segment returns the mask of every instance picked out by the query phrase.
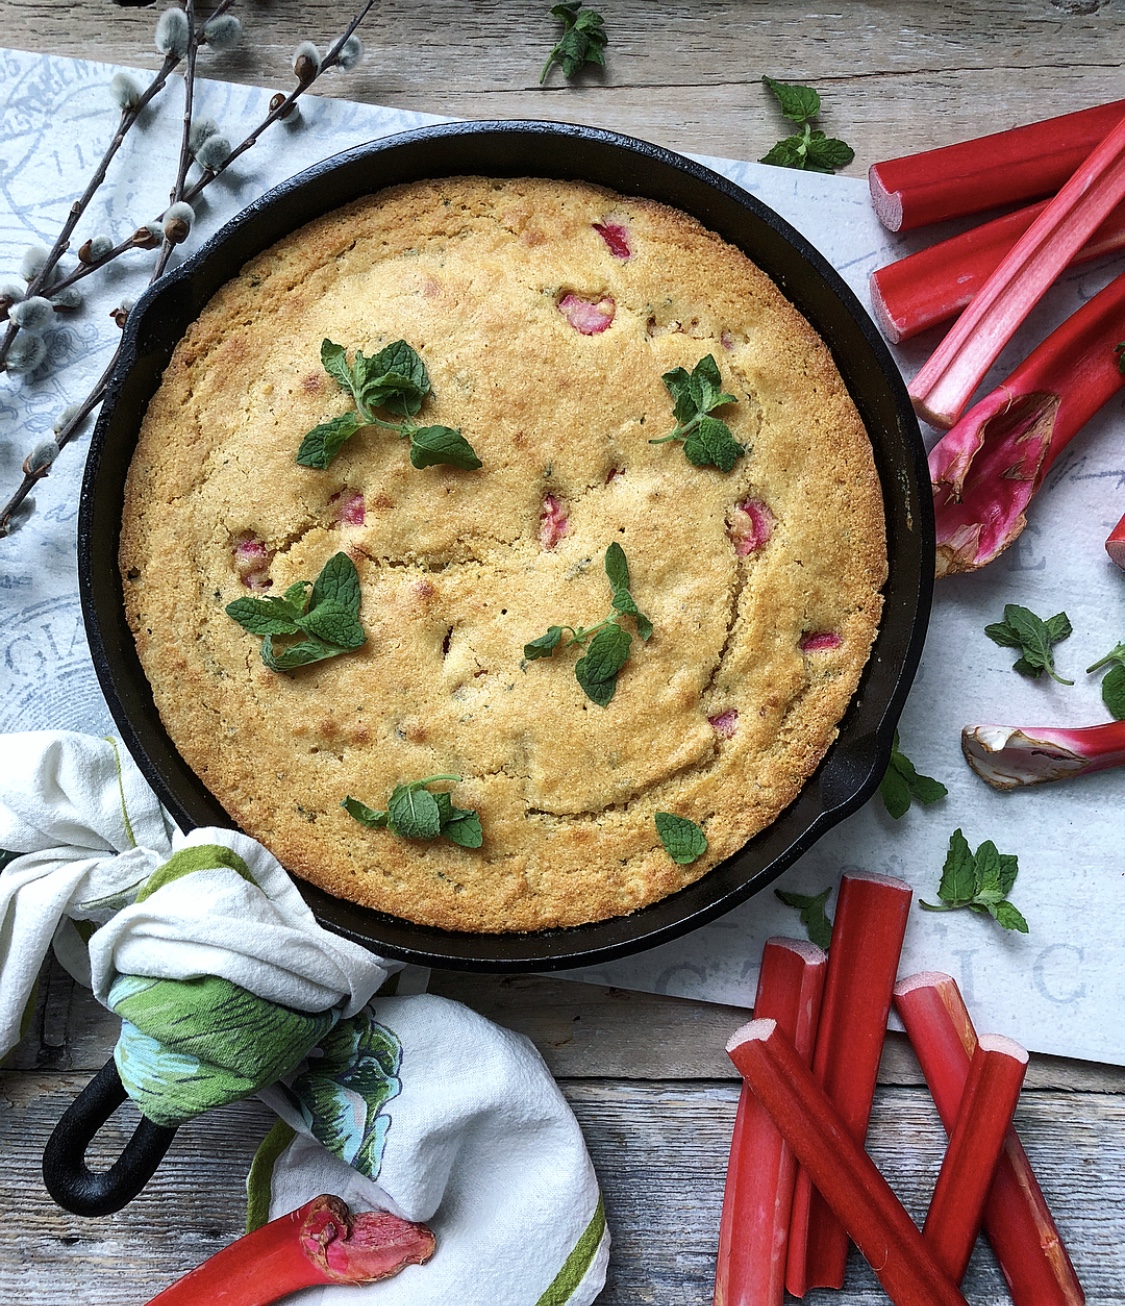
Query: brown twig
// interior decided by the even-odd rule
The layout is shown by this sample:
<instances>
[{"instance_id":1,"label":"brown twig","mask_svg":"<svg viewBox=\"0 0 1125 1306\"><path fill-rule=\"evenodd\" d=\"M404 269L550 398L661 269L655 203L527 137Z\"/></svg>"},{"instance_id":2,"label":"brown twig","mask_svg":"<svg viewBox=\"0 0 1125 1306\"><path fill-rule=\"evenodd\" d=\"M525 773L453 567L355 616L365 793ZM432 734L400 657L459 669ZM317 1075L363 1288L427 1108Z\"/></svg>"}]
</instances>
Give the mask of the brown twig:
<instances>
[{"instance_id":1,"label":"brown twig","mask_svg":"<svg viewBox=\"0 0 1125 1306\"><path fill-rule=\"evenodd\" d=\"M196 63L202 28L195 23L194 0L185 0L185 13L188 21L189 31L188 45L185 53L186 65L184 84L184 107L179 158L174 183L170 193L170 204L175 204L183 199L187 176L192 162L190 143L193 116ZM164 240L150 276L150 285L164 273L176 242L171 237L166 225Z\"/></svg>"},{"instance_id":2,"label":"brown twig","mask_svg":"<svg viewBox=\"0 0 1125 1306\"><path fill-rule=\"evenodd\" d=\"M288 115L295 103L323 73L339 63L341 51L373 6L375 0L366 0L343 32L330 47L315 72L276 104L262 121L230 153L218 169L204 171L192 186L187 187L186 180L191 161L189 142L193 96L195 55L202 31L191 22L188 52L189 67L185 90L185 116L176 184L173 189L173 202L180 198L189 204L237 159L254 145L265 130ZM56 442L60 450L73 439L86 419L101 402L120 353L119 344L104 372L75 413L57 434ZM14 515L37 482L48 474L51 463L32 471L25 471L23 479L9 500L0 509L0 539L10 533ZM56 294L138 245L137 233L116 246L100 260L79 267L51 286L51 294ZM165 270L172 249L166 237L149 283L158 279ZM81 214L80 209L56 244L58 261ZM222 0L206 21L223 15L235 0ZM3 343L0 365L15 332L13 323ZM190 22L194 0L187 0L187 11ZM83 210L90 199L84 196Z\"/></svg>"}]
</instances>

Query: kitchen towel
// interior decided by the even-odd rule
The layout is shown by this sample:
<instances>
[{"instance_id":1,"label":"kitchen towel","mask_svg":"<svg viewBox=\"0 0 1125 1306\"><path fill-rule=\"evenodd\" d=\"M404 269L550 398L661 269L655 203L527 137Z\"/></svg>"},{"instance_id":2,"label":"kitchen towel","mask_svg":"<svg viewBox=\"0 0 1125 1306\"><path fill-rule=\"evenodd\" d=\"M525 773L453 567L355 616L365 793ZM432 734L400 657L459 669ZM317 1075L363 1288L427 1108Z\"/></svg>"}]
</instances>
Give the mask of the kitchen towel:
<instances>
[{"instance_id":1,"label":"kitchen towel","mask_svg":"<svg viewBox=\"0 0 1125 1306\"><path fill-rule=\"evenodd\" d=\"M61 939L60 957L124 1022L115 1055L122 1082L147 1117L173 1127L209 1108L259 1093L285 1121L288 1144L255 1166L250 1213L274 1218L327 1191L358 1209L383 1209L433 1227L438 1246L432 1261L372 1287L332 1287L333 1302L375 1293L383 1303L418 1306L485 1300L504 1306L593 1302L604 1282L610 1241L597 1183L577 1122L532 1043L453 1002L428 995L372 998L391 970L400 968L321 928L273 854L245 835L221 828L175 831L120 742L67 731L0 734L0 1057L15 1043L32 987L52 938ZM324 1290L310 1289L295 1300L319 1303Z\"/></svg>"},{"instance_id":2,"label":"kitchen towel","mask_svg":"<svg viewBox=\"0 0 1125 1306\"><path fill-rule=\"evenodd\" d=\"M1082 671L1125 638L1125 578L1108 562L1101 543L1125 507L1125 446L1120 438L1125 402L1119 395L1057 461L1032 507L1028 529L1007 554L981 573L939 581L923 661L902 718L902 745L919 769L948 785L949 798L892 822L877 798L826 836L777 882L781 888L816 894L850 867L896 875L932 902L952 830L961 827L974 848L988 838L1020 860L1013 900L1030 923L1029 936L1012 936L972 913L910 914L902 970L940 969L954 973L981 1029L1002 1029L1033 1050L1125 1064L1125 1025L1104 1015L1125 1005L1118 922L1125 910L1125 853L1120 816L1125 770L998 795L969 772L960 754L959 729L968 722L1080 725L1106 719L1097 678ZM113 728L89 659L77 599L75 523L85 440L65 450L36 495L37 509L0 549L0 729L71 728L100 732ZM107 88L113 67L57 57L0 50L0 282L15 272L27 245L52 239L113 124ZM51 363L30 379L0 378L0 486L14 486L25 453L50 435L52 419L66 403L81 397L104 366L119 334L108 314L121 297L143 289L151 254L119 260L107 278L89 277L87 307L50 332ZM641 955L571 973L575 979L750 1006L762 944L769 935L799 932L797 917L767 890L712 924ZM890 234L875 219L863 179L819 175L727 159L700 159L791 221L835 266L864 304L870 271L945 232ZM268 187L321 158L364 141L440 119L383 107L307 97L300 126L271 129L210 192L187 252ZM178 90L169 90L124 148L78 236L100 228L122 237L167 204L168 176L151 161L175 159L181 108ZM982 634L1011 601L1047 616L1066 609L1076 633L1057 649L1059 665L1074 687L1027 680L1011 671L1012 656ZM994 385L1037 340L1110 279L1116 268L1104 259L1067 271L1003 355L985 384ZM271 91L205 80L199 84L198 108L235 140L263 117ZM932 342L924 338L892 351L906 376L916 370Z\"/></svg>"}]
</instances>

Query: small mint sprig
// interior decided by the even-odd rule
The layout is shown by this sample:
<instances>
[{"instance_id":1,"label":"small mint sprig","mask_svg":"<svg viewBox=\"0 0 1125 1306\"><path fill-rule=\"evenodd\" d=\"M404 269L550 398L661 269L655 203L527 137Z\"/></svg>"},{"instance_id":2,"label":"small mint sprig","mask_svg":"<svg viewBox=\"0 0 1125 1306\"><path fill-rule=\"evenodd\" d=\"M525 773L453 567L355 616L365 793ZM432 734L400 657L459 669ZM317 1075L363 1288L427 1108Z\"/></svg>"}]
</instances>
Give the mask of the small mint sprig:
<instances>
[{"instance_id":1,"label":"small mint sprig","mask_svg":"<svg viewBox=\"0 0 1125 1306\"><path fill-rule=\"evenodd\" d=\"M586 63L604 67L604 47L609 43L604 28L604 18L596 10L583 8L581 0L563 0L551 7L550 14L564 23L564 32L552 49L541 72L540 85L544 84L553 64L558 63L567 79L572 79Z\"/></svg>"},{"instance_id":2,"label":"small mint sprig","mask_svg":"<svg viewBox=\"0 0 1125 1306\"><path fill-rule=\"evenodd\" d=\"M355 819L369 828L386 828L405 839L431 839L442 837L459 846L467 848L479 848L483 841L482 827L477 810L455 807L447 791L431 793L426 786L441 782L461 783L460 775L440 774L396 785L390 796L386 810L375 810L348 795L340 805Z\"/></svg>"},{"instance_id":3,"label":"small mint sprig","mask_svg":"<svg viewBox=\"0 0 1125 1306\"><path fill-rule=\"evenodd\" d=\"M1112 717L1117 720L1125 720L1125 643L1117 645L1112 651L1087 669L1087 674L1095 673L1107 667L1111 668L1102 680L1101 690L1103 700Z\"/></svg>"},{"instance_id":4,"label":"small mint sprig","mask_svg":"<svg viewBox=\"0 0 1125 1306\"><path fill-rule=\"evenodd\" d=\"M650 440L649 444L661 444L674 441L683 441L684 454L693 465L701 467L713 465L728 474L745 450L733 437L726 423L709 415L714 409L737 402L736 397L723 391L721 375L715 359L709 354L697 363L690 374L681 366L663 375L662 380L674 401L675 429L666 436Z\"/></svg>"},{"instance_id":5,"label":"small mint sprig","mask_svg":"<svg viewBox=\"0 0 1125 1306\"><path fill-rule=\"evenodd\" d=\"M974 855L959 828L951 837L938 891L939 905L919 900L919 905L926 911L946 911L964 908L990 916L1005 929L1028 934L1028 923L1015 906L1007 900L1018 874L1018 861L1016 855L999 853L993 841L984 841Z\"/></svg>"},{"instance_id":6,"label":"small mint sprig","mask_svg":"<svg viewBox=\"0 0 1125 1306\"><path fill-rule=\"evenodd\" d=\"M998 646L1020 650L1021 654L1011 669L1030 678L1038 678L1043 670L1059 684L1073 685L1074 681L1065 679L1058 675L1054 663L1053 645L1066 639L1072 634L1072 626L1065 612L1061 612L1044 621L1022 605L1006 604L1004 610L1004 621L985 626L984 633Z\"/></svg>"},{"instance_id":7,"label":"small mint sprig","mask_svg":"<svg viewBox=\"0 0 1125 1306\"><path fill-rule=\"evenodd\" d=\"M314 582L300 581L288 587L284 595L261 598L243 597L227 605L225 612L253 635L262 636L261 659L271 670L283 672L340 655L363 645L367 639L358 619L360 603L360 588L355 566L347 554L340 552L330 558ZM279 649L274 648L274 637L304 635L303 639Z\"/></svg>"},{"instance_id":8,"label":"small mint sprig","mask_svg":"<svg viewBox=\"0 0 1125 1306\"><path fill-rule=\"evenodd\" d=\"M926 807L948 795L948 788L936 779L919 773L913 763L900 749L899 733L896 729L889 765L880 786L880 792L886 809L892 818L899 819L906 813L913 800Z\"/></svg>"},{"instance_id":9,"label":"small mint sprig","mask_svg":"<svg viewBox=\"0 0 1125 1306\"><path fill-rule=\"evenodd\" d=\"M778 141L759 162L766 164L830 174L837 168L845 166L854 159L854 150L843 141L827 137L823 131L812 127L812 121L818 116L821 105L820 95L812 88L781 83L765 75L762 80L777 100L783 115L801 128L801 132Z\"/></svg>"},{"instance_id":10,"label":"small mint sprig","mask_svg":"<svg viewBox=\"0 0 1125 1306\"><path fill-rule=\"evenodd\" d=\"M826 903L833 890L831 885L815 895L804 895L778 889L774 890L775 896L785 905L798 911L801 924L805 927L809 940L817 946L826 951L830 948L833 925L826 912Z\"/></svg>"},{"instance_id":11,"label":"small mint sprig","mask_svg":"<svg viewBox=\"0 0 1125 1306\"><path fill-rule=\"evenodd\" d=\"M654 816L657 832L666 851L673 861L681 865L690 864L699 859L707 850L708 844L702 828L687 818L658 810Z\"/></svg>"},{"instance_id":12,"label":"small mint sprig","mask_svg":"<svg viewBox=\"0 0 1125 1306\"><path fill-rule=\"evenodd\" d=\"M376 425L391 430L410 442L410 463L418 469L441 464L471 471L483 465L459 430L441 426L417 426L408 421L392 422L375 415L377 409L406 419L416 416L432 387L423 359L404 339L392 343L370 358L357 349L349 366L344 347L325 338L321 347L321 361L326 372L351 394L357 410L343 414L310 430L303 438L296 457L297 464L321 470L328 467L348 439L364 426Z\"/></svg>"},{"instance_id":13,"label":"small mint sprig","mask_svg":"<svg viewBox=\"0 0 1125 1306\"><path fill-rule=\"evenodd\" d=\"M605 708L614 696L618 675L629 655L632 637L619 623L623 616L632 616L640 638L646 643L654 631L652 623L639 609L631 594L628 564L623 548L615 542L606 549L604 565L612 590L612 612L594 626L551 625L546 633L524 646L524 658L529 661L552 657L557 649L575 646L586 649L585 655L575 663L575 677L589 699ZM564 640L564 633L568 630L571 638Z\"/></svg>"}]
</instances>

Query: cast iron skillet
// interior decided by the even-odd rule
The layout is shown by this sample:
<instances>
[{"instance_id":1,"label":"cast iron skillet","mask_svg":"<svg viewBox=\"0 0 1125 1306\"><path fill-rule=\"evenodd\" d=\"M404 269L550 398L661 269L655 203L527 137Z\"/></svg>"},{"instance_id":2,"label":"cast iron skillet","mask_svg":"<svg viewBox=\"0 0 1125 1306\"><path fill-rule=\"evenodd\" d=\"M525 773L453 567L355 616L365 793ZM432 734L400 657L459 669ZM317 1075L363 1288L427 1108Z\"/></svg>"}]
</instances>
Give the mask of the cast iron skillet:
<instances>
[{"instance_id":1,"label":"cast iron skillet","mask_svg":"<svg viewBox=\"0 0 1125 1306\"><path fill-rule=\"evenodd\" d=\"M81 496L78 548L81 599L96 672L123 739L158 796L183 828L230 824L230 819L178 754L161 725L124 616L117 560L124 482L143 414L177 342L214 293L251 258L303 223L388 185L448 175L538 176L585 180L682 208L752 256L825 339L870 434L884 494L890 569L883 621L868 665L832 748L793 804L739 852L686 889L627 917L531 934L479 935L426 927L348 903L302 882L301 891L322 925L386 955L426 965L484 971L539 971L602 962L667 941L722 914L772 881L813 843L872 794L888 761L894 728L920 658L932 592L934 541L931 492L919 430L899 372L865 311L826 260L777 214L732 183L692 161L642 141L587 127L518 121L441 124L366 144L318 164L255 201L180 267L146 292L129 316L120 358L94 433Z\"/></svg>"}]
</instances>

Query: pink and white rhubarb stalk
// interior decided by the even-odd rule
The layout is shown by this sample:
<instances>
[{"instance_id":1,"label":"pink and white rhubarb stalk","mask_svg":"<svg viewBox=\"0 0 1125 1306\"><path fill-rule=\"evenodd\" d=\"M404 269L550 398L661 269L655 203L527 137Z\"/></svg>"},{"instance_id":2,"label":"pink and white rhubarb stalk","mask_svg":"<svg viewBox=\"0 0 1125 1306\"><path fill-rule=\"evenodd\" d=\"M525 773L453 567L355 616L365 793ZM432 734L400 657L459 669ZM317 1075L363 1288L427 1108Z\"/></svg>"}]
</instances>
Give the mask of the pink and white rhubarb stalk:
<instances>
[{"instance_id":1,"label":"pink and white rhubarb stalk","mask_svg":"<svg viewBox=\"0 0 1125 1306\"><path fill-rule=\"evenodd\" d=\"M1003 259L912 382L909 391L919 415L936 426L949 428L956 422L982 378L1033 307L1125 195L1125 117L1094 150Z\"/></svg>"},{"instance_id":2,"label":"pink and white rhubarb stalk","mask_svg":"<svg viewBox=\"0 0 1125 1306\"><path fill-rule=\"evenodd\" d=\"M435 1251L435 1237L427 1225L409 1222L386 1211L352 1213L340 1197L324 1194L235 1241L152 1299L148 1306L267 1306L304 1288L326 1285L367 1284L394 1276L409 1265L422 1265Z\"/></svg>"},{"instance_id":3,"label":"pink and white rhubarb stalk","mask_svg":"<svg viewBox=\"0 0 1125 1306\"><path fill-rule=\"evenodd\" d=\"M962 731L962 750L971 768L993 788L1004 791L1023 786L1045 783L1125 765L1125 721L1114 721L1100 725L1082 728L1018 727L987 725L965 726Z\"/></svg>"},{"instance_id":4,"label":"pink and white rhubarb stalk","mask_svg":"<svg viewBox=\"0 0 1125 1306\"><path fill-rule=\"evenodd\" d=\"M996 558L1024 530L1027 506L1061 451L1086 422L1125 385L1114 348L1125 333L1125 273L1079 309L1033 351L999 387L979 402L940 440L929 455L937 529L937 576L975 570Z\"/></svg>"}]
</instances>

